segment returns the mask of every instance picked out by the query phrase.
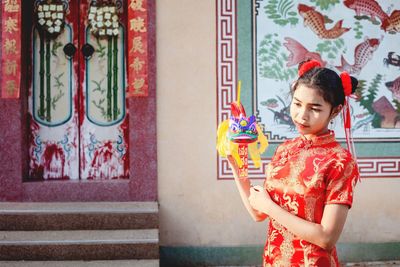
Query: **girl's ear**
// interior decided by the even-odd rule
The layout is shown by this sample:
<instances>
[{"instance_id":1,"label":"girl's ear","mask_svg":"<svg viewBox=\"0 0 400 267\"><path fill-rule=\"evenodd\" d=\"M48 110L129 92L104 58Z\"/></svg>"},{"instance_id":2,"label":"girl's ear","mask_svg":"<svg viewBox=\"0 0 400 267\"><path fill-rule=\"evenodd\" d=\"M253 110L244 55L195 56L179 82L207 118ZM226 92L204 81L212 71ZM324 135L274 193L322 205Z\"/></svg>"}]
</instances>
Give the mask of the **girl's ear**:
<instances>
[{"instance_id":1,"label":"girl's ear","mask_svg":"<svg viewBox=\"0 0 400 267\"><path fill-rule=\"evenodd\" d=\"M331 119L333 119L339 114L343 107L343 105L338 105L340 106L336 106L335 109L334 107L331 113Z\"/></svg>"}]
</instances>

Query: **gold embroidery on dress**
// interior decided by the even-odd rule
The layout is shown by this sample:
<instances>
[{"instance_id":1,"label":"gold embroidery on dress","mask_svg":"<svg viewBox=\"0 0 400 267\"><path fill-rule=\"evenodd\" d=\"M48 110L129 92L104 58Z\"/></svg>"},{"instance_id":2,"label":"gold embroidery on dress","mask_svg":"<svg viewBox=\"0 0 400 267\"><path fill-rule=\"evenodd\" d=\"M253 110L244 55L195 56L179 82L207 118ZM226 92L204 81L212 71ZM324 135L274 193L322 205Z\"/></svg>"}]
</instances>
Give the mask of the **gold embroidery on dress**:
<instances>
[{"instance_id":1,"label":"gold embroidery on dress","mask_svg":"<svg viewBox=\"0 0 400 267\"><path fill-rule=\"evenodd\" d=\"M345 202L352 198L352 194L349 188L349 178L354 176L355 163L351 159L350 154L337 143L332 133L325 136L314 138L310 140L305 140L301 137L286 142L278 148L267 168L267 176L263 186L270 192L271 197L278 205L292 213L312 222L319 221L323 211L324 201L329 200ZM278 222L271 219L267 243L264 249L264 259L263 266L275 266L279 267L293 266L292 260L296 260L296 266L317 266L319 258L326 257L331 260L331 265L335 266L337 258L336 254L324 252L317 246L299 239ZM304 260L296 257L300 251L304 254ZM321 191L331 195L325 196ZM301 247L297 244L299 240ZM292 259L295 254L296 259Z\"/></svg>"},{"instance_id":2,"label":"gold embroidery on dress","mask_svg":"<svg viewBox=\"0 0 400 267\"><path fill-rule=\"evenodd\" d=\"M294 244L293 246L293 241L294 235L285 229L284 229L282 234L283 238L283 241L280 247L282 255L281 264L281 266L290 266L291 264L291 259L295 251Z\"/></svg>"},{"instance_id":3,"label":"gold embroidery on dress","mask_svg":"<svg viewBox=\"0 0 400 267\"><path fill-rule=\"evenodd\" d=\"M305 199L305 216L306 220L314 222L314 215L316 200L318 200L314 197L308 197L306 198Z\"/></svg>"},{"instance_id":4,"label":"gold embroidery on dress","mask_svg":"<svg viewBox=\"0 0 400 267\"><path fill-rule=\"evenodd\" d=\"M309 257L309 255L312 255L313 245L301 239L300 244L303 249L304 253L304 266L309 267L316 266L316 260Z\"/></svg>"},{"instance_id":5,"label":"gold embroidery on dress","mask_svg":"<svg viewBox=\"0 0 400 267\"><path fill-rule=\"evenodd\" d=\"M298 214L298 210L299 204L294 198L293 201L289 195L288 196L286 190L284 190L283 198L285 201L283 205L289 212L296 215Z\"/></svg>"}]
</instances>

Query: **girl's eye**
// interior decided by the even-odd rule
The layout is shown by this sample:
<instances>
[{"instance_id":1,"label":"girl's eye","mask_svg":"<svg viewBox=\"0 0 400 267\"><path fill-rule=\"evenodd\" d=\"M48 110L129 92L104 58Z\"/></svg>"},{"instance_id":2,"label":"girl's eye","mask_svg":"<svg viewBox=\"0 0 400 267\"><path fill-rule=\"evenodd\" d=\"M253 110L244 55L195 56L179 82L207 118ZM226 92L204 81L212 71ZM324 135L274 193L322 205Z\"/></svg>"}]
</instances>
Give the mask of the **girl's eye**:
<instances>
[{"instance_id":1,"label":"girl's eye","mask_svg":"<svg viewBox=\"0 0 400 267\"><path fill-rule=\"evenodd\" d=\"M311 110L315 112L320 112L321 110L313 108Z\"/></svg>"},{"instance_id":2,"label":"girl's eye","mask_svg":"<svg viewBox=\"0 0 400 267\"><path fill-rule=\"evenodd\" d=\"M295 103L293 104L297 107L300 107L302 105L299 103Z\"/></svg>"}]
</instances>

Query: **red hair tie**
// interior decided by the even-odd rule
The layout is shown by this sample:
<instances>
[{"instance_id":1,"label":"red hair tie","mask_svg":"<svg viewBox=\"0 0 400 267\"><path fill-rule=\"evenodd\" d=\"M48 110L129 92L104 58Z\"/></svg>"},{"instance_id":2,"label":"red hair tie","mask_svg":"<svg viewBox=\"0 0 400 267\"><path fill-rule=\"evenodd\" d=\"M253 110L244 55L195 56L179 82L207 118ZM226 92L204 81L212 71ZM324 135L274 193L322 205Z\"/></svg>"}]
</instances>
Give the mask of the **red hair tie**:
<instances>
[{"instance_id":1,"label":"red hair tie","mask_svg":"<svg viewBox=\"0 0 400 267\"><path fill-rule=\"evenodd\" d=\"M344 91L345 96L350 96L352 92L352 86L351 79L350 75L346 72L342 72L340 75L341 80Z\"/></svg>"},{"instance_id":2,"label":"red hair tie","mask_svg":"<svg viewBox=\"0 0 400 267\"><path fill-rule=\"evenodd\" d=\"M352 84L350 75L346 72L342 72L340 75L345 96L344 106L342 110L342 114L343 118L345 134L347 146L348 149L355 159L356 160L357 160L355 148L354 143L352 136L351 116L350 112L350 108L349 97L351 97L352 91Z\"/></svg>"},{"instance_id":3,"label":"red hair tie","mask_svg":"<svg viewBox=\"0 0 400 267\"><path fill-rule=\"evenodd\" d=\"M312 69L317 67L321 67L321 63L315 60L311 60L306 62L301 65L298 71L298 76L300 77L304 75L307 72Z\"/></svg>"}]
</instances>

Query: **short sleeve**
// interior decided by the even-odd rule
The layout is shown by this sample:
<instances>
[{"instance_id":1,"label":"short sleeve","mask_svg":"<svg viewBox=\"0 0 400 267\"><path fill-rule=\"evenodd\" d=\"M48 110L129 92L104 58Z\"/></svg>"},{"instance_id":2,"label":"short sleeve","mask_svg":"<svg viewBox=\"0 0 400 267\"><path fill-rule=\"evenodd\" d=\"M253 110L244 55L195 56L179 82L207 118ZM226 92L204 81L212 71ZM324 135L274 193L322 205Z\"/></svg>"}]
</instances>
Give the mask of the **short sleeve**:
<instances>
[{"instance_id":1,"label":"short sleeve","mask_svg":"<svg viewBox=\"0 0 400 267\"><path fill-rule=\"evenodd\" d=\"M358 167L355 161L352 157L351 154L346 151L346 153L342 153L334 160L328 173L327 181L326 194L325 204L342 204L347 205L351 208L353 200L353 193L354 187L359 178L359 174Z\"/></svg>"}]
</instances>

